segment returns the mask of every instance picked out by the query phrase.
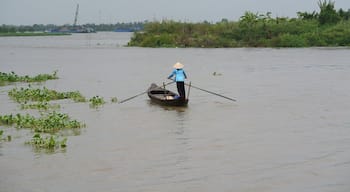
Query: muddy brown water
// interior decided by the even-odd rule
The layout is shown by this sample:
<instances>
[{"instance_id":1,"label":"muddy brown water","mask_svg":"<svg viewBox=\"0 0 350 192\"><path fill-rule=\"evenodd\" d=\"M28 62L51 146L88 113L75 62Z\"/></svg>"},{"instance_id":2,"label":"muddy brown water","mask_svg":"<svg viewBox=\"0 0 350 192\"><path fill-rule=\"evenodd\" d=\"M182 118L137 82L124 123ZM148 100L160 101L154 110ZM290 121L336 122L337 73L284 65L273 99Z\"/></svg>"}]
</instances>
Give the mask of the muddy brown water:
<instances>
[{"instance_id":1,"label":"muddy brown water","mask_svg":"<svg viewBox=\"0 0 350 192\"><path fill-rule=\"evenodd\" d=\"M14 71L21 75L27 74L50 73L57 70L60 79L43 83L46 87L61 91L77 90L87 97L98 95L104 97L108 103L97 109L91 109L88 104L61 100L61 111L87 124L78 136L68 136L67 150L49 154L35 151L23 143L33 135L29 131L6 127L0 128L13 137L12 142L0 142L0 191L8 192L17 191L113 191L120 192L159 191L209 191L245 191L274 192L315 191L322 192L335 191L350 192L350 49L344 48L263 49L249 48L225 49L185 49L175 48L163 49L123 47L130 39L131 33L96 33L57 37L0 37L0 72ZM186 71L193 85L236 99L235 102L191 88L189 105L185 108L161 107L150 102L146 94L122 104L110 103L112 96L121 100L145 91L151 83L165 83L173 64L177 61L184 63ZM16 86L27 86L22 84L0 87L0 114L22 113L17 104L9 99L6 91ZM170 89L177 90L173 84Z\"/></svg>"}]
</instances>

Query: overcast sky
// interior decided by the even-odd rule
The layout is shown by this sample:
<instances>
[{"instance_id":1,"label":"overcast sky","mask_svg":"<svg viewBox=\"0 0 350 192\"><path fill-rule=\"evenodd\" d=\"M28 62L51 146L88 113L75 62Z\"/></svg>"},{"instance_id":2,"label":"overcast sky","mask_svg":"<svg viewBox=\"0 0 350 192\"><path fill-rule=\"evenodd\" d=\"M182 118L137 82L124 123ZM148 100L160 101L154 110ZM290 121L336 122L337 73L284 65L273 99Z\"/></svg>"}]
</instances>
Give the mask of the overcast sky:
<instances>
[{"instance_id":1,"label":"overcast sky","mask_svg":"<svg viewBox=\"0 0 350 192\"><path fill-rule=\"evenodd\" d=\"M77 3L80 6L78 20L78 24L95 23L95 24L125 22L149 21L166 19L170 19L178 21L195 22L205 21L214 22L220 21L223 18L236 21L247 11L263 13L272 12L272 17L296 17L298 11L305 11L310 12L315 11L319 12L318 0L0 0L0 24L28 25L39 24L73 24ZM350 0L335 0L335 5L336 9L342 8L347 11L350 7Z\"/></svg>"}]
</instances>

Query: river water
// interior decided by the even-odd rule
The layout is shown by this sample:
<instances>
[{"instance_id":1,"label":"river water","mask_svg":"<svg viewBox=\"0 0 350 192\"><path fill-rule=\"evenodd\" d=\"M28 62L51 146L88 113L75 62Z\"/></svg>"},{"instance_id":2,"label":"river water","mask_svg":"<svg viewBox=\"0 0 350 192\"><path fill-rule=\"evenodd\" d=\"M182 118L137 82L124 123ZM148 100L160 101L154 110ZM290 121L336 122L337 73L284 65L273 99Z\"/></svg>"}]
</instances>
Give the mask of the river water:
<instances>
[{"instance_id":1,"label":"river water","mask_svg":"<svg viewBox=\"0 0 350 192\"><path fill-rule=\"evenodd\" d=\"M0 72L14 71L21 75L33 75L58 71L59 79L43 83L46 87L60 91L79 91L88 98L97 95L102 96L108 103L97 109L91 109L88 104L62 101L60 110L87 124L80 134L68 136L68 149L51 154L36 151L23 143L33 135L28 131L5 127L0 128L13 137L11 142L0 142L0 192L25 191L31 192L48 191L107 191L124 192L169 191L209 192L214 191L305 192L313 191L322 192L350 192L350 48L305 48L291 49L249 48L222 49L168 48L124 48L130 37L131 33L97 33L55 37L0 37ZM166 108L151 103L145 94L121 104L111 103L109 98L116 97L121 100L144 92L152 82L161 84L171 72L173 63L181 61L192 85L237 99L235 102L191 88L188 108ZM0 114L22 113L17 104L8 98L7 91L16 86L28 86L20 84L0 87ZM177 90L173 84L170 89Z\"/></svg>"}]
</instances>

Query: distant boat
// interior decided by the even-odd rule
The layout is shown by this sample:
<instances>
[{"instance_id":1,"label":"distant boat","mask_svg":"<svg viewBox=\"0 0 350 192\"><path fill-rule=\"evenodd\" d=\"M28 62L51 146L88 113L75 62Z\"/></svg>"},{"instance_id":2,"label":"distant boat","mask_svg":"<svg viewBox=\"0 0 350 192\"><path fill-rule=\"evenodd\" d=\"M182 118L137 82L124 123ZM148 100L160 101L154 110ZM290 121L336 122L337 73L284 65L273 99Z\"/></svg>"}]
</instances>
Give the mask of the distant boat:
<instances>
[{"instance_id":1,"label":"distant boat","mask_svg":"<svg viewBox=\"0 0 350 192\"><path fill-rule=\"evenodd\" d=\"M71 30L71 33L93 33L97 32L92 28L88 27L75 27L75 28Z\"/></svg>"},{"instance_id":2,"label":"distant boat","mask_svg":"<svg viewBox=\"0 0 350 192\"><path fill-rule=\"evenodd\" d=\"M77 27L63 26L64 27L56 28L54 29L49 32L56 33L93 33L97 32L92 28L88 27L80 27L82 26Z\"/></svg>"},{"instance_id":3,"label":"distant boat","mask_svg":"<svg viewBox=\"0 0 350 192\"><path fill-rule=\"evenodd\" d=\"M140 27L119 27L115 29L114 32L133 32L142 30L142 28Z\"/></svg>"},{"instance_id":4,"label":"distant boat","mask_svg":"<svg viewBox=\"0 0 350 192\"><path fill-rule=\"evenodd\" d=\"M70 26L68 25L51 30L51 32L58 33L93 33L97 32L92 28L90 27L86 27L78 25L77 24L77 20L79 12L79 4L77 4L75 15L73 26Z\"/></svg>"},{"instance_id":5,"label":"distant boat","mask_svg":"<svg viewBox=\"0 0 350 192\"><path fill-rule=\"evenodd\" d=\"M134 30L129 28L117 28L119 29L115 29L114 32L134 32Z\"/></svg>"}]
</instances>

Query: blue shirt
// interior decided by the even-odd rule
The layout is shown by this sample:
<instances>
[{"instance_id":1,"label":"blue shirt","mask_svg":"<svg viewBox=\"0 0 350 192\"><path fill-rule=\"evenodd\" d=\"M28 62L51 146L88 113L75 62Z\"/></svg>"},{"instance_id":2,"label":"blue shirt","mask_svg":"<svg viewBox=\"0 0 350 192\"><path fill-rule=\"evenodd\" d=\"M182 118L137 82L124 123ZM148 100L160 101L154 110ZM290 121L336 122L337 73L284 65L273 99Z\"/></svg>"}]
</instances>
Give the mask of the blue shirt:
<instances>
[{"instance_id":1,"label":"blue shirt","mask_svg":"<svg viewBox=\"0 0 350 192\"><path fill-rule=\"evenodd\" d=\"M175 76L175 81L178 82L184 82L187 77L185 71L182 69L174 69L172 73L170 74L168 78L170 79L171 77Z\"/></svg>"}]
</instances>

